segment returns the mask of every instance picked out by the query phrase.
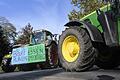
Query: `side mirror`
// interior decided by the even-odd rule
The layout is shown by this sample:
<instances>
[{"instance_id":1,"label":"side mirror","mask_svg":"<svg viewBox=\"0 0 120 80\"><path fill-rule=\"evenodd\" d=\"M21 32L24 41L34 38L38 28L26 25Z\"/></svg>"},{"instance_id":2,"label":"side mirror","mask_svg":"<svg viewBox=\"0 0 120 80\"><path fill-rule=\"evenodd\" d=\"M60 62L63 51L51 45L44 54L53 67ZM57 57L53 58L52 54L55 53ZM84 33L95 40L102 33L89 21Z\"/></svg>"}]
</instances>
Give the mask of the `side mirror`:
<instances>
[{"instance_id":1,"label":"side mirror","mask_svg":"<svg viewBox=\"0 0 120 80\"><path fill-rule=\"evenodd\" d=\"M53 36L53 40L58 41L59 37L59 34L54 34Z\"/></svg>"},{"instance_id":2,"label":"side mirror","mask_svg":"<svg viewBox=\"0 0 120 80\"><path fill-rule=\"evenodd\" d=\"M57 34L53 34L53 37L57 37L59 35Z\"/></svg>"}]
</instances>

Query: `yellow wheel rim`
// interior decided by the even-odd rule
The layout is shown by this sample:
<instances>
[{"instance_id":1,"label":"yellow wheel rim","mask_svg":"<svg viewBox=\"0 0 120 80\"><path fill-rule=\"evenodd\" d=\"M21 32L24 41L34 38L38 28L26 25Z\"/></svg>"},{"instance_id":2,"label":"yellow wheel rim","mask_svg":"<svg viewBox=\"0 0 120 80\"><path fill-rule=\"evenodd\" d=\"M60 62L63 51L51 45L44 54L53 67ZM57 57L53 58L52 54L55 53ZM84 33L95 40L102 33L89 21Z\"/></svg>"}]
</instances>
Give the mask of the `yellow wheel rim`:
<instances>
[{"instance_id":1,"label":"yellow wheel rim","mask_svg":"<svg viewBox=\"0 0 120 80\"><path fill-rule=\"evenodd\" d=\"M69 62L74 62L78 57L80 50L80 45L77 38L75 36L71 35L67 37L66 37L64 41L63 40L62 49L62 54L65 60Z\"/></svg>"}]
</instances>

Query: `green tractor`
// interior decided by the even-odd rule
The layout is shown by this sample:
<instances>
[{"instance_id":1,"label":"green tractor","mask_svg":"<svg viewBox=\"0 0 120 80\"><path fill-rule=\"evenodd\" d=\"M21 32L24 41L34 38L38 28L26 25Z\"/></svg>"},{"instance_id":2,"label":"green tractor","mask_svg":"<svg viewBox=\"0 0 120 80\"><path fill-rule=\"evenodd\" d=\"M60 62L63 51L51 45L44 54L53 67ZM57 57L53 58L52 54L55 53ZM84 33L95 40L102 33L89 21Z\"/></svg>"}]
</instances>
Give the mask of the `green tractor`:
<instances>
[{"instance_id":1,"label":"green tractor","mask_svg":"<svg viewBox=\"0 0 120 80\"><path fill-rule=\"evenodd\" d=\"M63 68L67 71L85 71L90 69L93 65L97 65L99 67L103 69L110 69L118 67L120 63L120 1L118 0L111 0L109 4L89 14L84 17L79 21L71 21L66 24L65 23L66 29L66 30L62 32L62 33L60 36L58 46L58 53L60 62Z\"/></svg>"},{"instance_id":2,"label":"green tractor","mask_svg":"<svg viewBox=\"0 0 120 80\"><path fill-rule=\"evenodd\" d=\"M24 45L18 44L20 45L14 45L12 51L12 52L8 53L10 54L4 56L2 63L2 70L6 72L13 72L15 69L16 66L20 71L28 71L38 68L44 69L45 68L54 68L58 66L58 47L56 39L54 41L54 35L50 32L46 30L37 30L35 31L31 34L30 40L30 44Z\"/></svg>"}]
</instances>

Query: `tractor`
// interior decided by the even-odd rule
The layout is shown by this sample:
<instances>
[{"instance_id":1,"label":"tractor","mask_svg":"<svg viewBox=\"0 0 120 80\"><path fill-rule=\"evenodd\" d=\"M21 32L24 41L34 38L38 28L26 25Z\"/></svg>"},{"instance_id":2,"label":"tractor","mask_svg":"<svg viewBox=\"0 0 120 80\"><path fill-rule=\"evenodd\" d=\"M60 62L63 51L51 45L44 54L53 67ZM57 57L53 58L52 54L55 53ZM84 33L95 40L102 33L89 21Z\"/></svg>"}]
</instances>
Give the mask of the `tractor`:
<instances>
[{"instance_id":1,"label":"tractor","mask_svg":"<svg viewBox=\"0 0 120 80\"><path fill-rule=\"evenodd\" d=\"M78 72L81 71L85 71L89 70L94 66L92 65L96 65L100 68L105 69L110 69L117 68L120 64L120 0L107 0L105 1L109 1L108 4L101 8L100 8L93 12L87 15L79 20L75 20L71 21L66 24L65 25L66 29L64 30L60 36L58 46L58 54L61 66L67 71L74 71Z\"/></svg>"},{"instance_id":2,"label":"tractor","mask_svg":"<svg viewBox=\"0 0 120 80\"><path fill-rule=\"evenodd\" d=\"M14 45L12 50L9 54L4 56L2 63L2 70L6 72L13 72L15 69L17 67L19 71L30 71L38 68L41 69L52 68L56 68L58 65L58 47L56 39L56 33L55 36L52 33L46 30L37 30L33 32L30 37L30 43L26 45L20 45L22 44ZM55 39L55 40L53 39L54 37Z\"/></svg>"}]
</instances>

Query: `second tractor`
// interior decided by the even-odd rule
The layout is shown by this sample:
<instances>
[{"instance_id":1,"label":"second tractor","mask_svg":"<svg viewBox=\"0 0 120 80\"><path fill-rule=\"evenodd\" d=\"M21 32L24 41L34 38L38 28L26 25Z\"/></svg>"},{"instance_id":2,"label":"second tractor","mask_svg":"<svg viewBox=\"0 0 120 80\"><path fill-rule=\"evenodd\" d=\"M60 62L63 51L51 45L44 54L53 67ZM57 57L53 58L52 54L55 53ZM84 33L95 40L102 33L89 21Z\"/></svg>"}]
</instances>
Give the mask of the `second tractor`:
<instances>
[{"instance_id":1,"label":"second tractor","mask_svg":"<svg viewBox=\"0 0 120 80\"><path fill-rule=\"evenodd\" d=\"M10 72L14 71L17 66L20 71L27 71L32 70L38 68L42 68L40 69L47 68L54 68L58 66L58 47L56 39L54 41L54 35L50 32L46 30L37 30L33 32L30 37L30 43L26 45L20 45L22 44L16 45L14 45L13 48L9 54L5 55L2 61L2 70L6 72Z\"/></svg>"}]
</instances>

